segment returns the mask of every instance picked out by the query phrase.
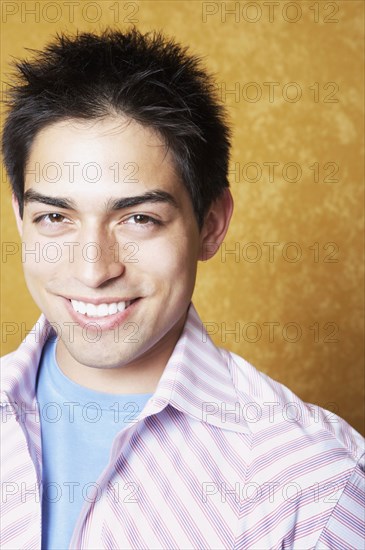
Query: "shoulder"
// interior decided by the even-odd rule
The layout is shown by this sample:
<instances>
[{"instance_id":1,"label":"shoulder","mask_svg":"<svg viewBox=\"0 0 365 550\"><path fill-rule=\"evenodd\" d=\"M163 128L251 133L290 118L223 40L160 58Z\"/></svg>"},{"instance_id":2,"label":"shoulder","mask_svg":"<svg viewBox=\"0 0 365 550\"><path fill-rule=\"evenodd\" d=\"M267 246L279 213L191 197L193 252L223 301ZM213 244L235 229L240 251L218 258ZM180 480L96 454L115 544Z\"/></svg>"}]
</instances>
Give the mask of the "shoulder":
<instances>
[{"instance_id":1,"label":"shoulder","mask_svg":"<svg viewBox=\"0 0 365 550\"><path fill-rule=\"evenodd\" d=\"M19 398L23 393L24 387L31 391L34 387L36 374L45 341L48 339L52 329L43 315L41 316L16 350L7 354L1 358L1 390L2 396L8 396L7 399L12 399Z\"/></svg>"},{"instance_id":2,"label":"shoulder","mask_svg":"<svg viewBox=\"0 0 365 550\"><path fill-rule=\"evenodd\" d=\"M260 433L270 434L281 433L281 438L285 444L298 436L313 441L317 438L342 448L356 463L364 451L364 438L342 418L332 412L313 404L304 402L290 389L257 369L237 354L220 349L222 355L228 365L241 407L242 414L252 429L252 432L260 437Z\"/></svg>"},{"instance_id":3,"label":"shoulder","mask_svg":"<svg viewBox=\"0 0 365 550\"><path fill-rule=\"evenodd\" d=\"M337 548L349 549L364 547L362 537L364 490L364 439L342 418L317 406L304 402L291 390L258 370L236 354L220 350L229 369L242 413L252 432L246 476L242 489L240 516L235 547L250 547L253 540L259 540L263 547L320 548L326 549ZM261 506L263 522L273 522L271 531L262 536L261 523L256 523L259 501ZM254 502L248 498L248 487L256 489ZM253 526L248 530L251 516Z\"/></svg>"},{"instance_id":4,"label":"shoulder","mask_svg":"<svg viewBox=\"0 0 365 550\"><path fill-rule=\"evenodd\" d=\"M365 453L359 460L349 476L343 490L340 494L338 499L321 534L317 544L318 548L328 549L337 548L345 549L364 548L365 543L364 522L365 480Z\"/></svg>"},{"instance_id":5,"label":"shoulder","mask_svg":"<svg viewBox=\"0 0 365 550\"><path fill-rule=\"evenodd\" d=\"M4 384L11 372L14 367L17 363L20 351L20 345L19 348L1 357L0 358L0 366L1 384L1 388L3 388Z\"/></svg>"},{"instance_id":6,"label":"shoulder","mask_svg":"<svg viewBox=\"0 0 365 550\"><path fill-rule=\"evenodd\" d=\"M4 355L0 357L0 364L2 369L4 369L9 368L9 367L16 359L18 351L19 348L15 350Z\"/></svg>"}]
</instances>

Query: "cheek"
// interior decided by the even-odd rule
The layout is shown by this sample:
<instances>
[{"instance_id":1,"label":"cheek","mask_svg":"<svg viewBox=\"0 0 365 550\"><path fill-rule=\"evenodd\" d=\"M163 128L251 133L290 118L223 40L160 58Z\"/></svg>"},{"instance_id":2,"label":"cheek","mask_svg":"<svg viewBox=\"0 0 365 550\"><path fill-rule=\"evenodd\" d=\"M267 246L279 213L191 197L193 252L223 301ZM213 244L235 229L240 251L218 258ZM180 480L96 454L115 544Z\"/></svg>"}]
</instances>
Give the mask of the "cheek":
<instances>
[{"instance_id":1,"label":"cheek","mask_svg":"<svg viewBox=\"0 0 365 550\"><path fill-rule=\"evenodd\" d=\"M53 241L39 239L39 235L35 235L29 232L24 236L21 248L22 249L21 256L22 265L25 279L27 283L28 287L35 288L46 284L60 273L64 255L60 246Z\"/></svg>"},{"instance_id":2,"label":"cheek","mask_svg":"<svg viewBox=\"0 0 365 550\"><path fill-rule=\"evenodd\" d=\"M43 248L40 242L36 240L27 239L27 240L22 242L22 252L21 256L23 269L26 281L30 281L34 278L38 278L42 279L47 271L48 267L43 258Z\"/></svg>"},{"instance_id":3,"label":"cheek","mask_svg":"<svg viewBox=\"0 0 365 550\"><path fill-rule=\"evenodd\" d=\"M22 251L22 260L24 271L30 275L34 274L36 276L44 279L48 277L53 273L67 272L70 268L74 260L75 253L74 252L77 248L73 247L70 242L67 246L63 243L73 240L66 237L61 238L57 236L47 235L40 234L29 220L25 219L23 228Z\"/></svg>"},{"instance_id":4,"label":"cheek","mask_svg":"<svg viewBox=\"0 0 365 550\"><path fill-rule=\"evenodd\" d=\"M45 262L34 255L33 259L29 257L24 260L23 266L24 278L27 286L34 299L36 295L40 293L46 286L51 277L49 270L48 264L45 264Z\"/></svg>"},{"instance_id":5,"label":"cheek","mask_svg":"<svg viewBox=\"0 0 365 550\"><path fill-rule=\"evenodd\" d=\"M196 272L198 253L197 247L194 241L189 241L185 236L180 239L166 240L157 241L150 246L140 244L137 256L138 262L134 264L138 268L143 266L143 270L152 275L168 278L175 277L175 283L178 283L180 279L186 279Z\"/></svg>"},{"instance_id":6,"label":"cheek","mask_svg":"<svg viewBox=\"0 0 365 550\"><path fill-rule=\"evenodd\" d=\"M53 278L49 271L49 264L45 263L38 249L33 250L33 254L30 253L30 246L23 256L25 256L23 262L23 272L26 285L35 303L41 311L46 311L47 300L45 298L45 290L49 281Z\"/></svg>"}]
</instances>

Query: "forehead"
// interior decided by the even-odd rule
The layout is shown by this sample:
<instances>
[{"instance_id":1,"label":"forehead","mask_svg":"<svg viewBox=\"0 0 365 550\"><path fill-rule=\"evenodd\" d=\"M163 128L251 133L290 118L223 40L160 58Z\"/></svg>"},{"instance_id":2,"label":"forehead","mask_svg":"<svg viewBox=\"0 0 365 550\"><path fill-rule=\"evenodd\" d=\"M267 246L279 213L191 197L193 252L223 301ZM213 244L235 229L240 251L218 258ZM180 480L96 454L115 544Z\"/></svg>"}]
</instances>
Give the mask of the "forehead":
<instances>
[{"instance_id":1,"label":"forehead","mask_svg":"<svg viewBox=\"0 0 365 550\"><path fill-rule=\"evenodd\" d=\"M119 117L94 120L64 120L47 126L36 135L29 154L25 175L25 189L37 187L47 187L47 191L56 192L62 188L73 194L95 192L96 188L99 194L106 193L121 195L135 194L136 190L145 191L151 188L161 187L177 195L187 193L177 172L172 154L159 133L130 119Z\"/></svg>"}]
</instances>

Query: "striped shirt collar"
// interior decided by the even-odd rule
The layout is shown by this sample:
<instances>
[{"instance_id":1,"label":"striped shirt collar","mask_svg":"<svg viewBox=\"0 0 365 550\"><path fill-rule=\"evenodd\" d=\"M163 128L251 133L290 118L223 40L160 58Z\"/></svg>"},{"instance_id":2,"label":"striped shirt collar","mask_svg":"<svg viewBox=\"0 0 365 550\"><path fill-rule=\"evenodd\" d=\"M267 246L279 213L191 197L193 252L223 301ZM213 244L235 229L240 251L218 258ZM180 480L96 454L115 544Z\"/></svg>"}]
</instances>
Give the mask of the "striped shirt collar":
<instances>
[{"instance_id":1,"label":"striped shirt collar","mask_svg":"<svg viewBox=\"0 0 365 550\"><path fill-rule=\"evenodd\" d=\"M229 367L230 360L228 353L217 348L208 335L201 320L198 315L193 304L190 304L184 328L159 381L156 390L139 416L138 420L157 413L169 405L197 420L206 422L222 429L249 434L252 430L243 417L237 424L234 412L239 404L239 400ZM42 314L35 326L13 355L12 368L4 369L1 387L1 404L21 402L30 406L34 400L36 377L44 342L51 333L51 325Z\"/></svg>"}]
</instances>

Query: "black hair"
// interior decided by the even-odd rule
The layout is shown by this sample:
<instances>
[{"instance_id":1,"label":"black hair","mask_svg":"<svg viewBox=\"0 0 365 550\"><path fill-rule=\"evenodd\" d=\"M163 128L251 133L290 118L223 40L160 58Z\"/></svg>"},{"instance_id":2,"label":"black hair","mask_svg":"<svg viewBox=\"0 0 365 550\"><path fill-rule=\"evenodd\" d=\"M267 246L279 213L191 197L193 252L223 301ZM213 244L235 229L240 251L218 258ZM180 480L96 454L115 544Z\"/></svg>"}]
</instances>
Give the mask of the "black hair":
<instances>
[{"instance_id":1,"label":"black hair","mask_svg":"<svg viewBox=\"0 0 365 550\"><path fill-rule=\"evenodd\" d=\"M215 82L202 65L200 58L187 52L187 49L158 32L143 34L134 27L125 32L108 28L99 34L82 32L70 37L61 33L41 51L36 51L33 60L20 60L15 62L15 82L11 85L6 103L9 109L4 127L2 144L4 160L13 192L18 200L21 214L23 216L24 172L33 140L39 131L48 125L64 119L100 119L119 113L159 132L172 152L176 168L190 195L198 223L201 228L207 209L228 185L228 169L230 142L230 132L226 119L226 113L217 96Z\"/></svg>"}]
</instances>

